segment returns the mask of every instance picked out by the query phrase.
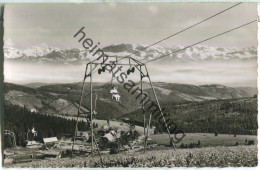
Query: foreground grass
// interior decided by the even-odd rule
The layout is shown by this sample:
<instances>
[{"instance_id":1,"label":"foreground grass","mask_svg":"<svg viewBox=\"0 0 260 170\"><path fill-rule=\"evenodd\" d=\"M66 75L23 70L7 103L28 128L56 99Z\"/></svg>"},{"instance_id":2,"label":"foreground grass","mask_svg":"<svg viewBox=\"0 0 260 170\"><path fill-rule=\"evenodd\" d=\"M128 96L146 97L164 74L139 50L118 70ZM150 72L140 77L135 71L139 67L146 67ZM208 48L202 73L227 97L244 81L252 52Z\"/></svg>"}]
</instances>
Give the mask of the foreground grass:
<instances>
[{"instance_id":1,"label":"foreground grass","mask_svg":"<svg viewBox=\"0 0 260 170\"><path fill-rule=\"evenodd\" d=\"M257 166L258 162L257 155L257 146L255 145L253 146L244 146L222 147L215 147L199 148L191 149L163 150L158 150L148 151L144 155L142 152L134 153L126 153L126 152L114 155L103 155L103 167L252 167ZM100 159L97 155L93 157L79 157L71 159L72 158L52 159L44 160L27 163L15 164L7 166L6 167L41 168L54 167L102 167Z\"/></svg>"}]
</instances>

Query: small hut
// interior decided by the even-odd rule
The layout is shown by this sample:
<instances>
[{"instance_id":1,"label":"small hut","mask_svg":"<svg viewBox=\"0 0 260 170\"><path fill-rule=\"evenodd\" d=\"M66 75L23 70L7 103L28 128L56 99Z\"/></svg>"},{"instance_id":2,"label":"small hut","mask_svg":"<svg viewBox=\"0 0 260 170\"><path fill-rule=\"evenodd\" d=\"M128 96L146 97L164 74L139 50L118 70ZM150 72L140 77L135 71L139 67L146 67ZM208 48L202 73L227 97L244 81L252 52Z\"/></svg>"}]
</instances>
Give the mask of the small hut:
<instances>
[{"instance_id":1,"label":"small hut","mask_svg":"<svg viewBox=\"0 0 260 170\"><path fill-rule=\"evenodd\" d=\"M47 147L51 147L56 145L57 143L58 145L58 141L57 137L52 137L48 138L43 138L44 145Z\"/></svg>"}]
</instances>

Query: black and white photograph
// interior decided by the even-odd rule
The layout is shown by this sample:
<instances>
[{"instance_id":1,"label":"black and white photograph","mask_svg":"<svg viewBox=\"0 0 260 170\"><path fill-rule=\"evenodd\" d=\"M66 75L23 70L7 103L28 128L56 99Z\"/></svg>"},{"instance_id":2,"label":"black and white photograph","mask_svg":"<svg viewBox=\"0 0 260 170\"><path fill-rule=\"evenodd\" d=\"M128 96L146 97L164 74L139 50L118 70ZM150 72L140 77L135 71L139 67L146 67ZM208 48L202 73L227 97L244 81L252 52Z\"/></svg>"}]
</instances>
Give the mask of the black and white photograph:
<instances>
[{"instance_id":1,"label":"black and white photograph","mask_svg":"<svg viewBox=\"0 0 260 170\"><path fill-rule=\"evenodd\" d=\"M151 168L198 167L258 167L258 91L257 78L258 18L257 3L241 2L103 2L97 3L4 3L2 24L3 34L3 95L1 130L2 168Z\"/></svg>"}]
</instances>

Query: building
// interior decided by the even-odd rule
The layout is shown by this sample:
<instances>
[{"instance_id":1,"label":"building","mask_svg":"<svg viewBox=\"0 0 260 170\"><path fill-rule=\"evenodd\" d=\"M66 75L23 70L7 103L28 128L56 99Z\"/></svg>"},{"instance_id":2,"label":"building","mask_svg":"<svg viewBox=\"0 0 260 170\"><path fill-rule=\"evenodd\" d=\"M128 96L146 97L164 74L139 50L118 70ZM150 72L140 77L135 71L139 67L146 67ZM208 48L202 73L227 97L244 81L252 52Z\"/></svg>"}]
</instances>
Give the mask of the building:
<instances>
[{"instance_id":1,"label":"building","mask_svg":"<svg viewBox=\"0 0 260 170\"><path fill-rule=\"evenodd\" d=\"M44 145L48 147L51 146L56 146L54 145L58 144L58 140L57 137L52 137L48 138L43 138Z\"/></svg>"},{"instance_id":2,"label":"building","mask_svg":"<svg viewBox=\"0 0 260 170\"><path fill-rule=\"evenodd\" d=\"M111 142L115 141L115 137L110 133L108 133L104 135L103 138L105 138L110 142Z\"/></svg>"},{"instance_id":3,"label":"building","mask_svg":"<svg viewBox=\"0 0 260 170\"><path fill-rule=\"evenodd\" d=\"M77 131L76 141L77 140L87 141L89 138L89 136L87 132L85 131Z\"/></svg>"},{"instance_id":4,"label":"building","mask_svg":"<svg viewBox=\"0 0 260 170\"><path fill-rule=\"evenodd\" d=\"M112 142L116 140L116 138L120 138L121 134L120 131L116 132L115 130L111 130L110 132L105 134L103 137L103 138L107 139L108 142Z\"/></svg>"},{"instance_id":5,"label":"building","mask_svg":"<svg viewBox=\"0 0 260 170\"><path fill-rule=\"evenodd\" d=\"M41 144L36 142L37 141L27 141L26 148L40 148L42 145Z\"/></svg>"}]
</instances>

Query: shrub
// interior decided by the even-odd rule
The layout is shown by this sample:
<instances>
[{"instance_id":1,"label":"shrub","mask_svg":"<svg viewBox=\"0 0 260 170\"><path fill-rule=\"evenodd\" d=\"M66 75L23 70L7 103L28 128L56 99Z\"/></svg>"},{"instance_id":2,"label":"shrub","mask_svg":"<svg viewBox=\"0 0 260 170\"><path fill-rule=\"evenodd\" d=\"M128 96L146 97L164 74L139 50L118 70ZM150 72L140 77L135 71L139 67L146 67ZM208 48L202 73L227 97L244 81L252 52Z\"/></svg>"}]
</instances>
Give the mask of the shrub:
<instances>
[{"instance_id":1,"label":"shrub","mask_svg":"<svg viewBox=\"0 0 260 170\"><path fill-rule=\"evenodd\" d=\"M113 147L111 148L110 149L110 154L115 154L119 153L119 149L117 147Z\"/></svg>"},{"instance_id":2,"label":"shrub","mask_svg":"<svg viewBox=\"0 0 260 170\"><path fill-rule=\"evenodd\" d=\"M180 148L185 148L185 145L182 143L181 142Z\"/></svg>"},{"instance_id":3,"label":"shrub","mask_svg":"<svg viewBox=\"0 0 260 170\"><path fill-rule=\"evenodd\" d=\"M248 143L248 145L254 145L254 140L249 140Z\"/></svg>"},{"instance_id":4,"label":"shrub","mask_svg":"<svg viewBox=\"0 0 260 170\"><path fill-rule=\"evenodd\" d=\"M193 143L192 142L189 146L189 148L195 148L197 146Z\"/></svg>"},{"instance_id":5,"label":"shrub","mask_svg":"<svg viewBox=\"0 0 260 170\"><path fill-rule=\"evenodd\" d=\"M119 147L118 143L114 142L112 142L108 144L108 146L110 149L110 154L115 154L119 153Z\"/></svg>"}]
</instances>

